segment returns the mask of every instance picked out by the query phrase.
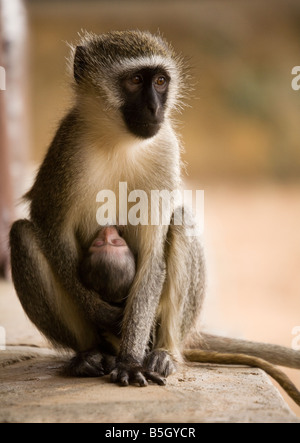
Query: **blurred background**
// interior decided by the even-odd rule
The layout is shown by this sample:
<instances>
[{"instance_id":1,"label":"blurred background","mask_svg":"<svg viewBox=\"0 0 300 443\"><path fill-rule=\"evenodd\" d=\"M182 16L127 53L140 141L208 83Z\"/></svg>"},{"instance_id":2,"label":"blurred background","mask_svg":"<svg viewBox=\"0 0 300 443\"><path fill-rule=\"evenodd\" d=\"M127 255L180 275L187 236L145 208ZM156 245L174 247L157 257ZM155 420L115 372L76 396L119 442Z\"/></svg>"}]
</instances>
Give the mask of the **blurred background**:
<instances>
[{"instance_id":1,"label":"blurred background","mask_svg":"<svg viewBox=\"0 0 300 443\"><path fill-rule=\"evenodd\" d=\"M23 213L23 207L15 204L29 186L34 172L42 160L59 121L72 101L66 70L67 42L76 41L78 32L83 28L99 34L111 30L135 29L160 31L185 58L190 68L193 89L186 101L189 106L177 117L185 149L184 158L186 165L186 189L205 189L205 244L208 274L208 294L202 322L205 329L223 334L292 346L292 329L300 324L300 93L292 89L292 67L300 65L300 0L161 0L157 1L97 0L28 0L23 3L18 0L0 0L2 7L1 31L2 39L0 65L7 69L7 89L0 92L1 119L0 148L0 223L0 261L3 275L7 275L6 236L9 222ZM300 388L300 372L287 371ZM8 340L14 341L14 331L7 322ZM7 324L4 315L0 311L0 324ZM290 405L300 415L299 408Z\"/></svg>"}]
</instances>

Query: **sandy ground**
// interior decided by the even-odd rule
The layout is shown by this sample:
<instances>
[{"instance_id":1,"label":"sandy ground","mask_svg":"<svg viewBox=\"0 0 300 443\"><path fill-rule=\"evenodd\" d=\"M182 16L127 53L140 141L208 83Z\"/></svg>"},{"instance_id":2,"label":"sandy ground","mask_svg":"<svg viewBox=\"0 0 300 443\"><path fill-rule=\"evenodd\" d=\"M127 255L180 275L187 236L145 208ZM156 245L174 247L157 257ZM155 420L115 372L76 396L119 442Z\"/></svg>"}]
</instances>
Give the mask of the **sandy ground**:
<instances>
[{"instance_id":1,"label":"sandy ground","mask_svg":"<svg viewBox=\"0 0 300 443\"><path fill-rule=\"evenodd\" d=\"M256 423L300 423L287 407L279 393L275 390L266 374L254 368L188 364L178 368L177 373L169 377L165 387L149 384L145 389L134 386L123 388L109 382L108 377L79 379L62 376L59 372L64 360L63 356L55 356L46 349L26 348L16 348L0 353L1 382L0 387L0 423L105 423L107 429L112 427L107 424L122 423Z\"/></svg>"},{"instance_id":2,"label":"sandy ground","mask_svg":"<svg viewBox=\"0 0 300 443\"><path fill-rule=\"evenodd\" d=\"M265 184L255 186L221 185L205 185L205 231L204 236L208 273L208 290L206 303L202 318L202 323L205 329L218 333L255 340L275 343L291 347L294 338L292 331L296 326L300 326L300 233L299 229L300 211L300 186L294 185L281 186ZM0 325L6 328L6 340L8 344L29 344L45 346L45 342L23 313L12 287L9 283L1 283L0 300ZM300 371L286 370L295 383L300 387ZM294 412L300 417L300 410L284 395ZM197 182L186 189L203 189Z\"/></svg>"}]
</instances>

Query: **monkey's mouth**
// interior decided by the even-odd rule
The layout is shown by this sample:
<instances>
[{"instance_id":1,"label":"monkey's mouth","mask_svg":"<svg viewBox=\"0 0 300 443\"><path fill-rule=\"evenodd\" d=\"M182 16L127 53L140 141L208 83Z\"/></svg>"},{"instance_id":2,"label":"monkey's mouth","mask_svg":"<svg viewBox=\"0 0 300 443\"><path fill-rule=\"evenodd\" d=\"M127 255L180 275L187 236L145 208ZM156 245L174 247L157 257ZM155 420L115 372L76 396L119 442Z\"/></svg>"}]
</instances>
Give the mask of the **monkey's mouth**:
<instances>
[{"instance_id":1,"label":"monkey's mouth","mask_svg":"<svg viewBox=\"0 0 300 443\"><path fill-rule=\"evenodd\" d=\"M142 123L136 134L144 138L150 138L156 135L158 132L161 126L161 124L159 123L144 123L143 125Z\"/></svg>"},{"instance_id":2,"label":"monkey's mouth","mask_svg":"<svg viewBox=\"0 0 300 443\"><path fill-rule=\"evenodd\" d=\"M123 108L123 119L129 131L134 135L140 138L146 139L152 137L158 133L164 120L164 115L161 111L157 115L153 115L148 109L148 111L143 108Z\"/></svg>"},{"instance_id":3,"label":"monkey's mouth","mask_svg":"<svg viewBox=\"0 0 300 443\"><path fill-rule=\"evenodd\" d=\"M136 126L140 126L142 128L152 130L150 129L160 128L161 124L160 122L145 122L147 123L141 122L136 122Z\"/></svg>"},{"instance_id":4,"label":"monkey's mouth","mask_svg":"<svg viewBox=\"0 0 300 443\"><path fill-rule=\"evenodd\" d=\"M126 122L129 130L130 130L130 132L139 137L147 139L152 137L156 135L160 129L161 125L161 121L153 122L149 122L138 121L137 120L130 122Z\"/></svg>"}]
</instances>

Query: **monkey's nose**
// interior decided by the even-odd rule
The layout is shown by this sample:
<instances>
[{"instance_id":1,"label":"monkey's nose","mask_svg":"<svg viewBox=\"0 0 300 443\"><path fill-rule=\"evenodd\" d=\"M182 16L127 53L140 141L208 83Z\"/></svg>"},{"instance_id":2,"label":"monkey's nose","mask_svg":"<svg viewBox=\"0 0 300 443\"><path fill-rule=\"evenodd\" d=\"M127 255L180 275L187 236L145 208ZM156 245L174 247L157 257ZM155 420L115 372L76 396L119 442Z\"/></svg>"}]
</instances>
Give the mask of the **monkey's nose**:
<instances>
[{"instance_id":1,"label":"monkey's nose","mask_svg":"<svg viewBox=\"0 0 300 443\"><path fill-rule=\"evenodd\" d=\"M115 227L105 227L101 233L101 240L106 244L116 246L122 246L126 244L124 240L119 235Z\"/></svg>"},{"instance_id":2,"label":"monkey's nose","mask_svg":"<svg viewBox=\"0 0 300 443\"><path fill-rule=\"evenodd\" d=\"M160 110L160 103L156 94L153 88L152 89L148 95L147 100L147 107L150 112L152 116L152 117L157 118Z\"/></svg>"},{"instance_id":3,"label":"monkey's nose","mask_svg":"<svg viewBox=\"0 0 300 443\"><path fill-rule=\"evenodd\" d=\"M150 112L152 116L152 117L156 118L158 116L159 110L159 105L157 103L153 102L149 102L147 107Z\"/></svg>"}]
</instances>

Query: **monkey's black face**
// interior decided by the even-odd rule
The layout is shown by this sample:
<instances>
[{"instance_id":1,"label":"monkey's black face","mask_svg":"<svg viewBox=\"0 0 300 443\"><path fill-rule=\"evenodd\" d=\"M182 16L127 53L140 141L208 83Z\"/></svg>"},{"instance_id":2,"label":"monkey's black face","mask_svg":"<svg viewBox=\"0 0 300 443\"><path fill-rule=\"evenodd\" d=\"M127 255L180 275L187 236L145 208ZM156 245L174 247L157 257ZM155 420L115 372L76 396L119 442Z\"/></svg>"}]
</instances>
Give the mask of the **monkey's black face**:
<instances>
[{"instance_id":1,"label":"monkey's black face","mask_svg":"<svg viewBox=\"0 0 300 443\"><path fill-rule=\"evenodd\" d=\"M164 116L170 79L166 72L162 69L156 68L157 69L144 68L129 75L121 80L121 86L125 102L121 109L124 120L130 132L139 137L147 139L157 134L164 120Z\"/></svg>"}]
</instances>

